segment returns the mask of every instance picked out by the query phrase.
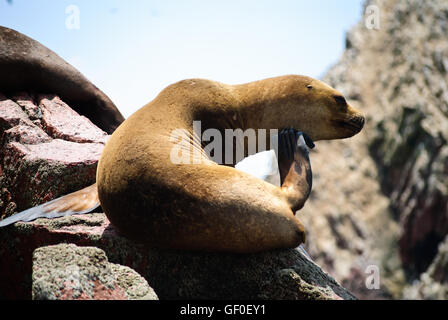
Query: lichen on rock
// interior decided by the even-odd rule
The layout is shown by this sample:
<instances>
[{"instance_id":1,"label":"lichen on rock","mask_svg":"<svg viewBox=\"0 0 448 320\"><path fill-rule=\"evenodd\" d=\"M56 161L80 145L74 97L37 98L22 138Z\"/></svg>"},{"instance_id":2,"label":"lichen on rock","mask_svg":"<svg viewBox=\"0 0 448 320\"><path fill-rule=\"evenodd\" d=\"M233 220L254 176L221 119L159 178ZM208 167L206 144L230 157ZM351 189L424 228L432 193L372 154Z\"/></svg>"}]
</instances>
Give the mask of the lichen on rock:
<instances>
[{"instance_id":1,"label":"lichen on rock","mask_svg":"<svg viewBox=\"0 0 448 320\"><path fill-rule=\"evenodd\" d=\"M42 247L35 250L33 255L32 296L34 300L126 300L157 299L157 296L147 283L145 279L131 269L127 267L109 263L104 251L94 247L78 247L73 244L61 244L53 246Z\"/></svg>"}]
</instances>

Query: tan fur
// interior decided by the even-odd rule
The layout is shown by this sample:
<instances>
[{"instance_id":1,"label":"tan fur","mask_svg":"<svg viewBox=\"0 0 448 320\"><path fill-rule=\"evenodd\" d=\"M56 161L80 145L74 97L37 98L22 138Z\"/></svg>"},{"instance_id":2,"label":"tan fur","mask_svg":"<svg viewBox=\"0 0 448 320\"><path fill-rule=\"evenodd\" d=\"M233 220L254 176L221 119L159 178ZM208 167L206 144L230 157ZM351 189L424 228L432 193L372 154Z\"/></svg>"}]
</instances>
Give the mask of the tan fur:
<instances>
[{"instance_id":1,"label":"tan fur","mask_svg":"<svg viewBox=\"0 0 448 320\"><path fill-rule=\"evenodd\" d=\"M306 132L313 140L347 138L359 132L364 120L360 113L348 105L344 106L337 103L334 97L342 94L318 80L301 76L285 76L234 86L201 79L184 80L168 87L153 100L120 125L108 142L103 152L98 166L97 180L100 203L112 224L126 236L155 247L190 250L245 252L255 252L279 248L292 248L304 241L304 228L291 209L306 196L301 199L291 193L290 188L280 188L228 166L219 165L209 160L201 164L177 165L170 162L170 153L175 143L169 140L172 130L183 128L189 133L193 147L204 155L201 146L193 141L192 122L201 119L203 129L279 129L290 127Z\"/></svg>"}]
</instances>

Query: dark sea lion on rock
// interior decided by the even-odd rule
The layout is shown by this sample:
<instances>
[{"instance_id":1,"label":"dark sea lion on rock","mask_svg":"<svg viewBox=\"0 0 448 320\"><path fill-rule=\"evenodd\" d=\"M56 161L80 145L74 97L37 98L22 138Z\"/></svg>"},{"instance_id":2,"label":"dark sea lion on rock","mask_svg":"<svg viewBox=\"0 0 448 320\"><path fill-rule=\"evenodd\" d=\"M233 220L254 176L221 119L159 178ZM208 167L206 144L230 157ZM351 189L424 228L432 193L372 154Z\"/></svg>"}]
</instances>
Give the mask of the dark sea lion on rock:
<instances>
[{"instance_id":1,"label":"dark sea lion on rock","mask_svg":"<svg viewBox=\"0 0 448 320\"><path fill-rule=\"evenodd\" d=\"M31 90L35 92L55 94L71 106L74 110L88 118L99 127L110 134L123 122L124 118L111 100L77 70L55 53L36 41L14 30L0 26L0 92L5 94Z\"/></svg>"}]
</instances>

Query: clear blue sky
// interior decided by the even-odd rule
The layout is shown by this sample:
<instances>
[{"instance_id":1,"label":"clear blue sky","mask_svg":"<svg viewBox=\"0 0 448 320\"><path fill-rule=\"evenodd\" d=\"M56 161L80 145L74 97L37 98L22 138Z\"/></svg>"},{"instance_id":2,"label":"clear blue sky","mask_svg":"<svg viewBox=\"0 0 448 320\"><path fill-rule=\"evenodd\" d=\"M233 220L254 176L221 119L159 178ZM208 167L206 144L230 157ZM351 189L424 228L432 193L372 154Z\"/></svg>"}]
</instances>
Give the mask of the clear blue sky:
<instances>
[{"instance_id":1,"label":"clear blue sky","mask_svg":"<svg viewBox=\"0 0 448 320\"><path fill-rule=\"evenodd\" d=\"M17 30L39 41L57 53L76 67L111 98L126 117L151 100L167 85L186 78L206 78L231 84L242 83L285 74L302 74L319 78L343 53L345 34L361 17L363 0L175 0L148 1L142 0L14 0L12 5L0 0L0 24ZM77 5L80 10L80 30L70 30L66 28L66 8L70 5Z\"/></svg>"}]
</instances>

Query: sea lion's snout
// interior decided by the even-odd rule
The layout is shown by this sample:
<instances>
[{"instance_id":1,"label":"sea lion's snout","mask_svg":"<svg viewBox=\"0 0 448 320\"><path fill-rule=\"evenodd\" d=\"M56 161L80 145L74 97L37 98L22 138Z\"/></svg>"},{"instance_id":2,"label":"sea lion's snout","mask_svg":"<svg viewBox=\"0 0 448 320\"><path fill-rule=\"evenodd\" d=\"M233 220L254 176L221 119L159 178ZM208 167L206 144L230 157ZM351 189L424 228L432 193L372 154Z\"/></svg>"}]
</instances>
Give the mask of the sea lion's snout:
<instances>
[{"instance_id":1,"label":"sea lion's snout","mask_svg":"<svg viewBox=\"0 0 448 320\"><path fill-rule=\"evenodd\" d=\"M332 122L339 128L343 128L345 133L341 136L345 138L350 137L351 137L359 133L363 128L365 124L365 118L362 114L358 113L354 115L351 115L348 117L342 120L336 120Z\"/></svg>"},{"instance_id":2,"label":"sea lion's snout","mask_svg":"<svg viewBox=\"0 0 448 320\"><path fill-rule=\"evenodd\" d=\"M348 130L350 136L352 136L358 134L363 128L365 123L365 119L363 115L359 115L351 117L350 118L344 121L340 122L340 126Z\"/></svg>"},{"instance_id":3,"label":"sea lion's snout","mask_svg":"<svg viewBox=\"0 0 448 320\"><path fill-rule=\"evenodd\" d=\"M344 121L342 121L341 126L347 130L348 130L350 135L352 136L358 134L364 127L366 120L363 114L356 109L349 105L346 111L346 115Z\"/></svg>"},{"instance_id":4,"label":"sea lion's snout","mask_svg":"<svg viewBox=\"0 0 448 320\"><path fill-rule=\"evenodd\" d=\"M349 122L351 127L354 129L355 133L359 133L363 128L365 123L365 117L361 115L351 118Z\"/></svg>"}]
</instances>

